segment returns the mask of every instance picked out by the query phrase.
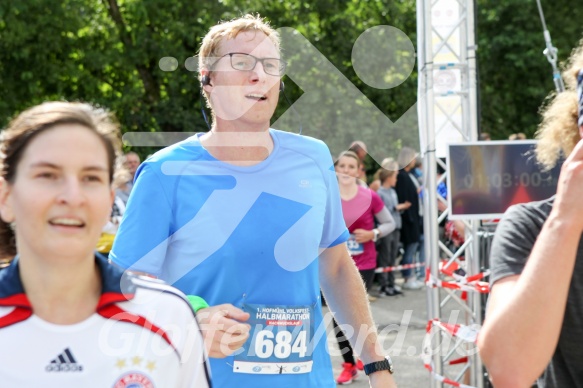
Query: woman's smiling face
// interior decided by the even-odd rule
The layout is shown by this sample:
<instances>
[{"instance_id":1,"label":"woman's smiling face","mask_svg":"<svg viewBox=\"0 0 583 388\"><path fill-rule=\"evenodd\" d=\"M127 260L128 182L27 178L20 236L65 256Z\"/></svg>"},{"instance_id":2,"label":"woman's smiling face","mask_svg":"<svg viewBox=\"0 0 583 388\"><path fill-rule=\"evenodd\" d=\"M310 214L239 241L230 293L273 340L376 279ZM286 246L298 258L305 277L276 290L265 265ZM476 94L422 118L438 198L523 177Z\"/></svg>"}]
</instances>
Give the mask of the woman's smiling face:
<instances>
[{"instance_id":1,"label":"woman's smiling face","mask_svg":"<svg viewBox=\"0 0 583 388\"><path fill-rule=\"evenodd\" d=\"M359 161L353 157L345 155L339 158L336 164L335 169L340 183L345 183L351 181L357 182L355 180L359 175Z\"/></svg>"},{"instance_id":2,"label":"woman's smiling face","mask_svg":"<svg viewBox=\"0 0 583 388\"><path fill-rule=\"evenodd\" d=\"M60 254L64 256L92 254L100 233L110 214L113 200L113 192L111 188L107 150L98 135L82 125L76 124L58 124L34 137L26 147L16 167L16 174L12 183L3 182L0 200L0 207L2 219L7 222L14 222L18 250L20 254L31 253L41 257L45 254Z\"/></svg>"}]
</instances>

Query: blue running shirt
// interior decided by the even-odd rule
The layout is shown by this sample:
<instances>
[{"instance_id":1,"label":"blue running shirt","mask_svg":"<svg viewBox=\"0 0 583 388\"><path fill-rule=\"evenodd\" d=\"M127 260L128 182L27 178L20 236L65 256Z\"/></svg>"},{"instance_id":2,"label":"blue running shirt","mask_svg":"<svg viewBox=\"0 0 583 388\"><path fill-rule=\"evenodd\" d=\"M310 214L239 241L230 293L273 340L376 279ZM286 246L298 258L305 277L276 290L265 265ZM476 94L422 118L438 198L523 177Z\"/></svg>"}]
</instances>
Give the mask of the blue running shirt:
<instances>
[{"instance_id":1,"label":"blue running shirt","mask_svg":"<svg viewBox=\"0 0 583 388\"><path fill-rule=\"evenodd\" d=\"M329 150L323 142L307 137L270 129L275 146L269 157L257 165L242 167L218 161L200 145L200 134L157 152L140 166L110 257L118 265L158 276L187 294L200 295L211 305L230 303L253 314L250 309L257 310L257 321L283 328L305 329L308 333L272 335L258 329L262 334L245 344L245 353L258 343L259 354L266 361L265 365L245 364L246 360L257 362L257 354L243 360L238 356L238 365L250 365L247 373L234 373L234 356L221 359L211 359L211 372L214 385L218 387L335 387L322 319L318 263L318 255L322 249L345 242L349 236L343 219L337 181ZM274 347L284 359L292 352L288 365L268 351ZM307 356L303 347L311 339L314 349ZM308 315L278 315L274 313L303 312ZM308 363L312 366L309 373L295 371L305 371ZM277 373L270 372L270 366L279 368ZM306 317L314 321L306 324Z\"/></svg>"}]
</instances>

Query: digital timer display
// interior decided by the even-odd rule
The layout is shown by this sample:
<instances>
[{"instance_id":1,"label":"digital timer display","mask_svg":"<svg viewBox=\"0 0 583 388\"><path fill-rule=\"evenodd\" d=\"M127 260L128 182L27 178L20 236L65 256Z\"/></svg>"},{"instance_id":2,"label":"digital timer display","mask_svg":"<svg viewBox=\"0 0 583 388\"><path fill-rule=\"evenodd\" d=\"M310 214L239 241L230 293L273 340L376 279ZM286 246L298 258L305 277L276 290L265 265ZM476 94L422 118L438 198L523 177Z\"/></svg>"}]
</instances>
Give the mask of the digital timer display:
<instances>
[{"instance_id":1,"label":"digital timer display","mask_svg":"<svg viewBox=\"0 0 583 388\"><path fill-rule=\"evenodd\" d=\"M561 163L549 171L544 171L536 161L534 152L536 141L489 141L458 144L450 144L448 158L448 196L450 211L450 218L499 218L509 206L514 204L546 199L555 194Z\"/></svg>"},{"instance_id":2,"label":"digital timer display","mask_svg":"<svg viewBox=\"0 0 583 388\"><path fill-rule=\"evenodd\" d=\"M535 171L536 172L523 172L518 175L514 175L508 172L502 173L494 173L488 176L481 174L474 175L469 173L463 178L463 185L466 189L470 190L474 188L479 188L484 187L498 189L502 188L507 189L514 187L551 187L556 188L557 182L550 175Z\"/></svg>"}]
</instances>

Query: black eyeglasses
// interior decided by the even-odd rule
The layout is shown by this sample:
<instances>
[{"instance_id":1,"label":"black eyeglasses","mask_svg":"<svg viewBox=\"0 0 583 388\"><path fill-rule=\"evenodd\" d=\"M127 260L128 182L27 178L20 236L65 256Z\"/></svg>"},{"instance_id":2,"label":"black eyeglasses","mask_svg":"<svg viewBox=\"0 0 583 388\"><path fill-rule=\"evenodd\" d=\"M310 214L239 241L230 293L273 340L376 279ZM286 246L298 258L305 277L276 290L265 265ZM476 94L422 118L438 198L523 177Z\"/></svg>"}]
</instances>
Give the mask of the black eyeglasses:
<instances>
[{"instance_id":1,"label":"black eyeglasses","mask_svg":"<svg viewBox=\"0 0 583 388\"><path fill-rule=\"evenodd\" d=\"M286 64L283 60L276 58L258 58L250 54L242 53L227 53L218 59L215 63L222 58L226 56L230 56L230 62L233 69L241 71L248 71L253 70L258 62L260 61L266 74L280 77L284 75L286 66Z\"/></svg>"}]
</instances>

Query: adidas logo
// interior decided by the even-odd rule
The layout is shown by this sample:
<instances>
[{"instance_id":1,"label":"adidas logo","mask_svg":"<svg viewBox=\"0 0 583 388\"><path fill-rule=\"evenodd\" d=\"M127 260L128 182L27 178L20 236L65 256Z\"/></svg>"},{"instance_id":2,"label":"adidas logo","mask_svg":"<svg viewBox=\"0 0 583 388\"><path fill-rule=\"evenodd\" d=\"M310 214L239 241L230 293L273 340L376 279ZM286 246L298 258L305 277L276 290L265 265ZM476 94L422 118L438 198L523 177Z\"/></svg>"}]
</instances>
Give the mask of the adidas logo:
<instances>
[{"instance_id":1,"label":"adidas logo","mask_svg":"<svg viewBox=\"0 0 583 388\"><path fill-rule=\"evenodd\" d=\"M47 372L81 372L83 369L82 365L79 365L74 357L71 352L69 348L66 349L48 364L45 368Z\"/></svg>"}]
</instances>

